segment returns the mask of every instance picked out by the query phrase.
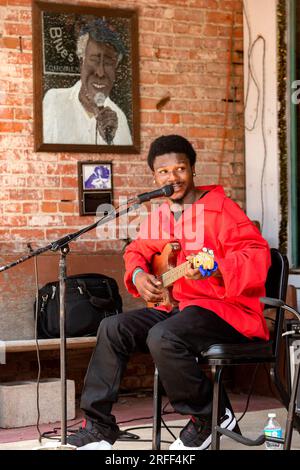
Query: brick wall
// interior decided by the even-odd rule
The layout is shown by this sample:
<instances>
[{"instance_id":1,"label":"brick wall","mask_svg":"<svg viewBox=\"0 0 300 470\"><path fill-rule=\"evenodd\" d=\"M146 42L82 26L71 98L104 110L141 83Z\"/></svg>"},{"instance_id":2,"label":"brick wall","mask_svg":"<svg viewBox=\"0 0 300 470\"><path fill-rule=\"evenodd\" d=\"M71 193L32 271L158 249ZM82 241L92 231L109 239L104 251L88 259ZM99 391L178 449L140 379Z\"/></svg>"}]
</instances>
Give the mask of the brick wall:
<instances>
[{"instance_id":1,"label":"brick wall","mask_svg":"<svg viewBox=\"0 0 300 470\"><path fill-rule=\"evenodd\" d=\"M243 206L244 200L243 105L242 100L243 88L242 0L142 0L130 1L102 0L101 5L138 9L139 22L139 40L141 147L141 155L118 155L100 154L101 160L113 161L114 199L123 194L136 194L152 188L152 178L146 166L146 156L150 141L162 133L181 133L191 140L198 153L196 184L222 181L229 195ZM0 173L1 177L0 194L0 265L16 258L27 251L26 244L29 240L34 247L41 246L62 235L93 222L93 217L78 216L77 161L90 159L99 160L99 154L65 153L34 153L33 148L33 119L31 2L27 0L0 0ZM0 285L5 293L1 308L2 320L9 315L19 324L20 337L26 326L21 318L31 315L33 279L33 266L28 263L18 267L18 275L11 271L0 275ZM123 243L114 241L99 241L94 230L72 245L72 252L91 258L97 254L112 252L119 253ZM44 280L56 277L56 267L50 263L52 267L45 267ZM171 99L162 110L156 110L156 103L169 93ZM97 1L64 1L65 4L98 5ZM99 257L100 271L110 274L110 267Z\"/></svg>"}]
</instances>

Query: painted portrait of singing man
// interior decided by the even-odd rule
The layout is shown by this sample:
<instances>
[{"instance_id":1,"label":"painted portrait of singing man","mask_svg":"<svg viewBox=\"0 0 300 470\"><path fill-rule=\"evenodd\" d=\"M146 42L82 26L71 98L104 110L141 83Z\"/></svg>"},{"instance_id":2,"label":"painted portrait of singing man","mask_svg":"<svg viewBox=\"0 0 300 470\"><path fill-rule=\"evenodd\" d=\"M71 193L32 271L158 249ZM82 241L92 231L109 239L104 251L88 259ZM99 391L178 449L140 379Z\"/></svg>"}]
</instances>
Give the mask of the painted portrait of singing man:
<instances>
[{"instance_id":1,"label":"painted portrait of singing man","mask_svg":"<svg viewBox=\"0 0 300 470\"><path fill-rule=\"evenodd\" d=\"M113 100L110 95L116 80L117 70L127 53L126 47L116 29L104 19L97 18L82 26L77 39L76 52L80 66L80 79L72 86L68 88L50 88L45 94L43 100L43 143L60 144L113 145L132 145L132 137L128 121L124 112Z\"/></svg>"}]
</instances>

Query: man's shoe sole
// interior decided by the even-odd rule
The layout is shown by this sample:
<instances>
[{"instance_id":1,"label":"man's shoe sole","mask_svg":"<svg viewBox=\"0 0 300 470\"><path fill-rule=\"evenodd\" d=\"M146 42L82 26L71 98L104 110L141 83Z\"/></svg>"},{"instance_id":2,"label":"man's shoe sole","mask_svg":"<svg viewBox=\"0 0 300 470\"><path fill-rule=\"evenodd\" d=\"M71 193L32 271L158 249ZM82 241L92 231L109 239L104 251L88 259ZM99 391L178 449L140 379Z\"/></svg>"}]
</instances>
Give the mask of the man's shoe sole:
<instances>
[{"instance_id":1,"label":"man's shoe sole","mask_svg":"<svg viewBox=\"0 0 300 470\"><path fill-rule=\"evenodd\" d=\"M169 449L172 450L204 450L208 448L210 446L211 442L211 433L210 436L203 442L201 446L197 447L189 447L184 445L180 438L176 439L176 441L170 445ZM221 424L221 427L229 430L233 430L237 423L236 420L235 416L233 416L231 412L230 411L231 416ZM221 438L223 437L221 434Z\"/></svg>"},{"instance_id":2,"label":"man's shoe sole","mask_svg":"<svg viewBox=\"0 0 300 470\"><path fill-rule=\"evenodd\" d=\"M77 450L112 450L112 445L106 441L103 440L99 442L92 442L83 446L79 447L77 447Z\"/></svg>"}]
</instances>

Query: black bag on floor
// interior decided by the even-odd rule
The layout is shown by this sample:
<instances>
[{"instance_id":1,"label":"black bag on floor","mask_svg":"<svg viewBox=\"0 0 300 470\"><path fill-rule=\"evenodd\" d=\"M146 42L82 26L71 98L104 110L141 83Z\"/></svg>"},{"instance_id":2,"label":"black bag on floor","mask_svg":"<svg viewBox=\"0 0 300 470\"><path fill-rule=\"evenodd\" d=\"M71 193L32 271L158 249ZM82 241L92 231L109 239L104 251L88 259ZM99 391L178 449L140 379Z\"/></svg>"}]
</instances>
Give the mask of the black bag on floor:
<instances>
[{"instance_id":1,"label":"black bag on floor","mask_svg":"<svg viewBox=\"0 0 300 470\"><path fill-rule=\"evenodd\" d=\"M102 319L108 316L122 312L122 301L116 281L114 279L104 275L95 273L72 275L66 279L65 306L66 337L87 336L92 336L96 335L98 327ZM37 328L38 338L58 338L60 329L59 300L60 291L59 286L59 281L48 283L39 289L38 300L38 309Z\"/></svg>"}]
</instances>

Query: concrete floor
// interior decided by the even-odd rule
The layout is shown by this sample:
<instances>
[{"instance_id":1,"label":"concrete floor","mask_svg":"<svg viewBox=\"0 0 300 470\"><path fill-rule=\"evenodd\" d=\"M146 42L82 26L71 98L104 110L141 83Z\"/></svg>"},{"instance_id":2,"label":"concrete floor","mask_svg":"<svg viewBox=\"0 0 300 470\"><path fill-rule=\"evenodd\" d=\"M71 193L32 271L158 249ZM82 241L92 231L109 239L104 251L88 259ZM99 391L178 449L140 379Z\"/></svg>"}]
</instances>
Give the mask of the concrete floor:
<instances>
[{"instance_id":1,"label":"concrete floor","mask_svg":"<svg viewBox=\"0 0 300 470\"><path fill-rule=\"evenodd\" d=\"M274 411L277 415L278 419L284 430L287 412L284 408L274 408L265 410L255 411L251 411L247 413L239 424L242 432L247 437L254 439L258 437L262 432L267 417L267 413ZM151 426L150 422L137 426L131 432L139 436L139 440L117 441L114 446L114 450L125 450L129 451L146 450L151 450L151 429L143 429L143 426ZM4 443L0 444L0 450L31 450L39 446L38 440L32 440ZM257 447L246 447L224 436L221 440L221 450L265 450L264 445ZM172 427L176 426L183 427L188 420L170 420L166 419L167 424L171 427L173 433L177 436L180 430ZM300 434L294 429L292 443L292 450L300 450ZM172 437L164 428L162 431L162 440L165 441L174 442ZM163 451L169 448L169 443L163 442L161 447ZM43 446L48 444L49 442L53 444L52 440L43 439ZM120 429L128 429L130 426L124 426ZM242 413L236 413L237 419ZM150 442L142 442L147 439Z\"/></svg>"}]
</instances>

